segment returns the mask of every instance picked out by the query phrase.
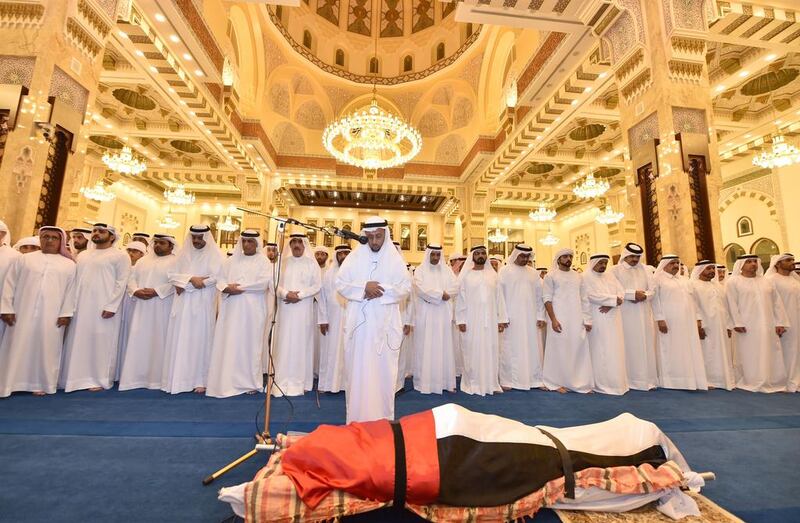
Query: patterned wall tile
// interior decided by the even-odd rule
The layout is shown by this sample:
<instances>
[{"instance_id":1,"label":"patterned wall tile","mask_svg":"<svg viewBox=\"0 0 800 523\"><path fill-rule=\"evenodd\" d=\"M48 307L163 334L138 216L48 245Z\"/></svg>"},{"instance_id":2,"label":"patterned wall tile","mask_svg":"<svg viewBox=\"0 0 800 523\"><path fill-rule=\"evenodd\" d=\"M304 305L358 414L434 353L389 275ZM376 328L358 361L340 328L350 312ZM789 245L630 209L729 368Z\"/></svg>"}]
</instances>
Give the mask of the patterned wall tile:
<instances>
[{"instance_id":1,"label":"patterned wall tile","mask_svg":"<svg viewBox=\"0 0 800 523\"><path fill-rule=\"evenodd\" d=\"M412 32L414 33L432 26L434 22L434 13L433 2L430 0L414 0L412 3L414 11L412 22Z\"/></svg>"},{"instance_id":2,"label":"patterned wall tile","mask_svg":"<svg viewBox=\"0 0 800 523\"><path fill-rule=\"evenodd\" d=\"M85 112L88 100L89 91L60 68L56 66L54 69L50 87L49 96L62 100L75 110L82 114Z\"/></svg>"},{"instance_id":3,"label":"patterned wall tile","mask_svg":"<svg viewBox=\"0 0 800 523\"><path fill-rule=\"evenodd\" d=\"M3 55L0 58L0 83L20 85L30 88L36 57L11 56Z\"/></svg>"}]
</instances>

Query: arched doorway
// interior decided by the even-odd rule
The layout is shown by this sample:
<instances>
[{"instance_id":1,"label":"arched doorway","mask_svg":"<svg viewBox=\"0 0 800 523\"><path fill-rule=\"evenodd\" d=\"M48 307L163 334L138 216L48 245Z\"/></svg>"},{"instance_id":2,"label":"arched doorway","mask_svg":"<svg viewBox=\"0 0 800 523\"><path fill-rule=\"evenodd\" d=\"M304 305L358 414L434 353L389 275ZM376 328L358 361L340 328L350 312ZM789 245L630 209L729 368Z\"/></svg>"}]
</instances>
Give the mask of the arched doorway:
<instances>
[{"instance_id":1,"label":"arched doorway","mask_svg":"<svg viewBox=\"0 0 800 523\"><path fill-rule=\"evenodd\" d=\"M771 256L780 253L778 245L770 239L766 238L761 238L754 243L751 248L751 254L755 254L759 256L762 265L765 271L769 266Z\"/></svg>"},{"instance_id":2,"label":"arched doorway","mask_svg":"<svg viewBox=\"0 0 800 523\"><path fill-rule=\"evenodd\" d=\"M725 263L728 270L731 270L737 258L742 255L746 254L745 249L740 245L736 243L732 243L725 246L724 250Z\"/></svg>"}]
</instances>

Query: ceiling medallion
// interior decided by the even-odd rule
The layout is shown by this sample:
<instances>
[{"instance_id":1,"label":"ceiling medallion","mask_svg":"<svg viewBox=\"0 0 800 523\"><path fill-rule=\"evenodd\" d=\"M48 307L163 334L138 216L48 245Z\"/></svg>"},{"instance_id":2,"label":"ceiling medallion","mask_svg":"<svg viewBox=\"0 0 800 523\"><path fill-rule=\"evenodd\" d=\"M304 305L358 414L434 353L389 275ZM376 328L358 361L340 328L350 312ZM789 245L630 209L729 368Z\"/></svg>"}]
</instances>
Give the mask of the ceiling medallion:
<instances>
[{"instance_id":1,"label":"ceiling medallion","mask_svg":"<svg viewBox=\"0 0 800 523\"><path fill-rule=\"evenodd\" d=\"M100 180L93 186L80 188L79 192L84 195L88 199L100 202L107 202L113 200L116 196L115 194L108 190L102 180Z\"/></svg>"},{"instance_id":2,"label":"ceiling medallion","mask_svg":"<svg viewBox=\"0 0 800 523\"><path fill-rule=\"evenodd\" d=\"M558 213L553 209L541 204L536 210L529 213L529 218L534 221L539 222L548 222L553 220Z\"/></svg>"},{"instance_id":3,"label":"ceiling medallion","mask_svg":"<svg viewBox=\"0 0 800 523\"><path fill-rule=\"evenodd\" d=\"M159 226L165 229L174 229L180 226L180 222L176 221L169 213L164 215L158 223Z\"/></svg>"},{"instance_id":4,"label":"ceiling medallion","mask_svg":"<svg viewBox=\"0 0 800 523\"><path fill-rule=\"evenodd\" d=\"M505 242L509 237L501 231L499 227L495 227L494 232L488 236L488 240L492 243L501 243Z\"/></svg>"},{"instance_id":5,"label":"ceiling medallion","mask_svg":"<svg viewBox=\"0 0 800 523\"><path fill-rule=\"evenodd\" d=\"M142 161L134 157L133 153L130 147L124 146L121 152L112 154L108 151L103 155L102 160L107 167L122 174L127 174L135 176L140 174L146 170L146 164Z\"/></svg>"},{"instance_id":6,"label":"ceiling medallion","mask_svg":"<svg viewBox=\"0 0 800 523\"><path fill-rule=\"evenodd\" d=\"M179 184L173 189L166 189L163 194L165 198L169 203L177 205L192 205L195 201L195 195L192 193L187 193L183 184Z\"/></svg>"},{"instance_id":7,"label":"ceiling medallion","mask_svg":"<svg viewBox=\"0 0 800 523\"><path fill-rule=\"evenodd\" d=\"M752 161L753 165L764 168L770 169L778 167L785 167L793 164L800 163L800 150L793 145L786 143L783 135L777 135L772 138L772 147L771 151L764 151L754 157Z\"/></svg>"},{"instance_id":8,"label":"ceiling medallion","mask_svg":"<svg viewBox=\"0 0 800 523\"><path fill-rule=\"evenodd\" d=\"M589 199L600 197L608 191L610 187L610 185L608 181L604 179L596 179L591 170L584 180L576 185L573 189L573 193L580 198Z\"/></svg>"}]
</instances>

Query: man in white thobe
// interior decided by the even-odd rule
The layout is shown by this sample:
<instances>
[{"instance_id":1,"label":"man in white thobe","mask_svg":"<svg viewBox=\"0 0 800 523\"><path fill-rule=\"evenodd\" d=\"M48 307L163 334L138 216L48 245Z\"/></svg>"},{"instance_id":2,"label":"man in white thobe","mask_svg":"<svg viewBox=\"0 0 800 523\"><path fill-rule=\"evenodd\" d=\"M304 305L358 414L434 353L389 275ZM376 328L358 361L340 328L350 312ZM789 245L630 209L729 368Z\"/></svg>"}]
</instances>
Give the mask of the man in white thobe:
<instances>
[{"instance_id":1,"label":"man in white thobe","mask_svg":"<svg viewBox=\"0 0 800 523\"><path fill-rule=\"evenodd\" d=\"M612 272L622 285L625 291L624 301L621 307L621 313L623 325L626 365L629 385L632 390L649 390L658 387L658 377L655 342L655 329L651 306L651 300L653 293L651 272L649 267L642 264L643 247L631 242L625 245L618 264L612 268Z\"/></svg>"},{"instance_id":2,"label":"man in white thobe","mask_svg":"<svg viewBox=\"0 0 800 523\"><path fill-rule=\"evenodd\" d=\"M28 254L34 252L40 251L41 249L39 238L38 236L28 236L20 239L14 244L13 248L22 254Z\"/></svg>"},{"instance_id":3,"label":"man in white thobe","mask_svg":"<svg viewBox=\"0 0 800 523\"><path fill-rule=\"evenodd\" d=\"M782 302L787 318L787 330L780 338L784 361L787 374L787 392L797 392L800 382L800 280L794 275L794 256L789 253L772 255L770 266L767 272L766 276L773 284Z\"/></svg>"},{"instance_id":4,"label":"man in white thobe","mask_svg":"<svg viewBox=\"0 0 800 523\"><path fill-rule=\"evenodd\" d=\"M291 234L288 244L282 255L281 281L278 283L277 292L278 301L276 342L274 346L275 378L272 394L276 396L298 396L313 389L314 372L314 346L317 333L314 298L318 295L321 285L321 273L319 264L312 254L306 234Z\"/></svg>"},{"instance_id":5,"label":"man in white thobe","mask_svg":"<svg viewBox=\"0 0 800 523\"><path fill-rule=\"evenodd\" d=\"M73 258L77 260L77 255L91 247L91 238L92 230L85 228L75 228L70 231L70 249L73 255Z\"/></svg>"},{"instance_id":6,"label":"man in white thobe","mask_svg":"<svg viewBox=\"0 0 800 523\"><path fill-rule=\"evenodd\" d=\"M266 323L266 306L265 291L272 283L268 260L259 253L260 233L255 230L245 230L240 235L232 255L224 262L216 283L221 294L219 312L215 329L207 384L206 395L213 397L227 397L245 393L254 393L263 388L263 376L261 370L261 361Z\"/></svg>"},{"instance_id":7,"label":"man in white thobe","mask_svg":"<svg viewBox=\"0 0 800 523\"><path fill-rule=\"evenodd\" d=\"M624 334L621 313L621 307L624 301L625 290L608 269L610 256L606 254L597 254L590 257L588 269L583 276L583 281L591 311L592 329L588 335L595 386L594 390L603 394L622 395L629 390L625 355Z\"/></svg>"},{"instance_id":8,"label":"man in white thobe","mask_svg":"<svg viewBox=\"0 0 800 523\"><path fill-rule=\"evenodd\" d=\"M316 378L319 374L320 354L322 340L322 336L320 332L316 327L318 325L317 310L317 304L318 296L315 296L313 300L314 304L313 309L313 321L312 323L315 327L313 337L313 373ZM330 252L328 248L322 245L314 246L313 252L313 256L318 264L322 281L330 264Z\"/></svg>"},{"instance_id":9,"label":"man in white thobe","mask_svg":"<svg viewBox=\"0 0 800 523\"><path fill-rule=\"evenodd\" d=\"M410 294L411 280L402 258L391 242L387 220L376 216L367 219L360 233L368 238L367 244L359 246L342 264L336 278L336 289L348 302L344 325L345 347L347 422L394 418L394 396L397 378L399 352L403 337L403 327L398 304Z\"/></svg>"},{"instance_id":10,"label":"man in white thobe","mask_svg":"<svg viewBox=\"0 0 800 523\"><path fill-rule=\"evenodd\" d=\"M570 391L585 393L592 392L594 381L587 334L592 328L592 317L581 275L572 270L574 250L566 248L555 253L551 269L543 281L543 301L549 320L543 368L543 380L546 388L563 393Z\"/></svg>"},{"instance_id":11,"label":"man in white thobe","mask_svg":"<svg viewBox=\"0 0 800 523\"><path fill-rule=\"evenodd\" d=\"M787 374L781 346L781 337L785 335L789 324L782 301L772 281L763 277L763 268L757 255L743 255L738 258L726 286L726 295L733 325L736 354L742 375L737 378L737 387L752 392L782 392L786 390Z\"/></svg>"},{"instance_id":12,"label":"man in white thobe","mask_svg":"<svg viewBox=\"0 0 800 523\"><path fill-rule=\"evenodd\" d=\"M406 378L411 377L413 371L414 359L414 344L413 339L414 317L415 300L413 282L413 272L410 266L405 260L405 256L401 248L400 243L395 241L393 244L404 261L406 268L412 281L412 285L411 290L408 296L400 302L400 308L403 325L403 340L400 349L400 354L398 362L398 372L396 386L396 391L400 392L404 390Z\"/></svg>"},{"instance_id":13,"label":"man in white thobe","mask_svg":"<svg viewBox=\"0 0 800 523\"><path fill-rule=\"evenodd\" d=\"M546 326L544 304L542 297L542 281L537 272L527 264L533 258L533 248L523 244L517 244L509 257L507 264L500 268L498 278L506 306L509 325L500 336L499 382L504 391L512 388L525 390L543 386L542 375L543 349L540 332Z\"/></svg>"},{"instance_id":14,"label":"man in white thobe","mask_svg":"<svg viewBox=\"0 0 800 523\"><path fill-rule=\"evenodd\" d=\"M657 345L660 377L660 386L665 388L691 390L704 390L708 389L700 337L703 326L700 316L695 306L695 299L692 288L687 280L680 275L680 259L675 255L664 255L660 261L653 279L654 294L652 300L653 315L658 328Z\"/></svg>"},{"instance_id":15,"label":"man in white thobe","mask_svg":"<svg viewBox=\"0 0 800 523\"><path fill-rule=\"evenodd\" d=\"M74 286L76 267L67 246L67 235L62 229L55 227L41 227L39 232L42 251L17 258L5 276L0 307L0 315L3 324L8 326L0 346L0 397L6 397L16 391L29 391L38 396L56 392L65 329L72 317L75 303Z\"/></svg>"},{"instance_id":16,"label":"man in white thobe","mask_svg":"<svg viewBox=\"0 0 800 523\"><path fill-rule=\"evenodd\" d=\"M114 381L118 382L120 378L121 368L124 361L127 348L129 329L131 319L136 300L132 295L126 292L120 305L119 314L121 318L120 321L117 362ZM143 258L147 253L147 245L139 241L130 241L125 249L131 261L132 270L128 282L133 276L134 269L139 260Z\"/></svg>"},{"instance_id":17,"label":"man in white thobe","mask_svg":"<svg viewBox=\"0 0 800 523\"><path fill-rule=\"evenodd\" d=\"M275 314L277 307L274 283L276 276L276 272L278 257L278 244L273 242L267 242L263 250L268 260L270 273L273 284L269 285L265 294L267 306L267 318L266 337L262 357L262 373L267 374L269 370L269 337L277 332L277 324L274 323L276 319Z\"/></svg>"},{"instance_id":18,"label":"man in white thobe","mask_svg":"<svg viewBox=\"0 0 800 523\"><path fill-rule=\"evenodd\" d=\"M695 266L690 277L690 281L698 314L702 326L699 330L700 340L708 385L708 388L723 388L731 391L735 385L735 377L730 348L731 324L723 286L717 280L717 266L709 260L700 260Z\"/></svg>"},{"instance_id":19,"label":"man in white thobe","mask_svg":"<svg viewBox=\"0 0 800 523\"><path fill-rule=\"evenodd\" d=\"M454 392L456 387L455 357L453 351L452 321L453 315L453 303L458 291L458 281L452 270L443 262L441 245L427 245L424 260L414 272L413 276L416 317L413 376L414 389L426 394L431 393L441 394L444 390Z\"/></svg>"},{"instance_id":20,"label":"man in white thobe","mask_svg":"<svg viewBox=\"0 0 800 523\"><path fill-rule=\"evenodd\" d=\"M170 283L176 288L166 336L164 366L161 389L172 394L191 391L200 394L205 393L215 328L218 291L216 285L223 265L223 256L215 241L208 225L191 225L182 246L178 253L170 275Z\"/></svg>"},{"instance_id":21,"label":"man in white thobe","mask_svg":"<svg viewBox=\"0 0 800 523\"><path fill-rule=\"evenodd\" d=\"M125 355L120 376L119 391L138 388L159 389L162 384L166 351L166 338L175 289L170 280L176 258L174 254L175 240L172 235L156 234L153 237L153 255L145 257L134 266L128 285L128 294L134 298L135 304L128 329L129 333Z\"/></svg>"},{"instance_id":22,"label":"man in white thobe","mask_svg":"<svg viewBox=\"0 0 800 523\"><path fill-rule=\"evenodd\" d=\"M137 241L142 243L149 248L151 244L151 235L147 233L143 232L134 232L131 237L131 241Z\"/></svg>"},{"instance_id":23,"label":"man in white thobe","mask_svg":"<svg viewBox=\"0 0 800 523\"><path fill-rule=\"evenodd\" d=\"M2 299L2 283L7 272L13 263L21 254L10 246L11 242L11 234L6 224L0 220L0 299ZM0 341L2 341L6 325L5 322L0 322Z\"/></svg>"},{"instance_id":24,"label":"man in white thobe","mask_svg":"<svg viewBox=\"0 0 800 523\"><path fill-rule=\"evenodd\" d=\"M316 299L317 311L317 321L321 335L318 391L337 393L345 389L344 346L344 318L347 302L336 290L336 277L343 262L352 250L349 245L344 244L335 247L333 262L323 276L320 292Z\"/></svg>"},{"instance_id":25,"label":"man in white thobe","mask_svg":"<svg viewBox=\"0 0 800 523\"><path fill-rule=\"evenodd\" d=\"M716 281L719 283L724 285L727 277L727 269L725 265L715 264L716 274Z\"/></svg>"},{"instance_id":26,"label":"man in white thobe","mask_svg":"<svg viewBox=\"0 0 800 523\"><path fill-rule=\"evenodd\" d=\"M455 362L455 366L456 376L459 377L463 375L464 363L462 344L462 336L455 322L455 311L457 300L457 295L453 297L453 315L451 323L451 328L453 340L453 347ZM451 267L457 280L466 260L466 256L459 253L451 257Z\"/></svg>"},{"instance_id":27,"label":"man in white thobe","mask_svg":"<svg viewBox=\"0 0 800 523\"><path fill-rule=\"evenodd\" d=\"M487 251L484 245L472 247L470 256L466 261L458 277L459 289L455 311L456 323L462 336L462 348L464 360L464 368L459 389L468 394L484 395L502 391L499 382L499 337L509 323L505 301L498 279L498 275L487 262Z\"/></svg>"},{"instance_id":28,"label":"man in white thobe","mask_svg":"<svg viewBox=\"0 0 800 523\"><path fill-rule=\"evenodd\" d=\"M84 389L95 391L111 388L115 375L118 352L118 341L121 316L118 312L125 293L130 272L130 259L126 253L115 248L118 238L116 229L103 223L96 223L92 231L92 243L94 247L86 250L78 256L76 282L76 306L74 315L67 333L59 384L67 392Z\"/></svg>"}]
</instances>

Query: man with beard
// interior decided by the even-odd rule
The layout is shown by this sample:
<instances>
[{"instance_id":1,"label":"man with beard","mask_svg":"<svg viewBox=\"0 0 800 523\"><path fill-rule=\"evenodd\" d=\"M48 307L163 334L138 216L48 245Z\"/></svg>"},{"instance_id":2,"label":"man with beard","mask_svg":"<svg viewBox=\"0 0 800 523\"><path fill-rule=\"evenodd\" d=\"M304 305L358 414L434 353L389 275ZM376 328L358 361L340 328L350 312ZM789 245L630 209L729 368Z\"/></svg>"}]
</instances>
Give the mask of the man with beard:
<instances>
[{"instance_id":1,"label":"man with beard","mask_svg":"<svg viewBox=\"0 0 800 523\"><path fill-rule=\"evenodd\" d=\"M7 328L0 344L0 397L6 397L15 391L30 391L37 396L55 393L63 343L64 330L69 323L73 314L75 301L74 286L76 267L68 250L66 233L58 227L41 227L39 233L42 251L17 258L5 277L0 306L0 317Z\"/></svg>"},{"instance_id":2,"label":"man with beard","mask_svg":"<svg viewBox=\"0 0 800 523\"><path fill-rule=\"evenodd\" d=\"M545 309L550 320L548 328L543 369L543 382L548 389L564 393L569 390L584 393L591 392L594 384L587 334L592 328L592 317L581 275L572 270L574 250L566 248L555 252L551 269L543 282L543 297Z\"/></svg>"},{"instance_id":3,"label":"man with beard","mask_svg":"<svg viewBox=\"0 0 800 523\"><path fill-rule=\"evenodd\" d=\"M92 230L85 228L75 228L70 231L70 239L71 251L75 260L77 256L84 251L90 246Z\"/></svg>"},{"instance_id":4,"label":"man with beard","mask_svg":"<svg viewBox=\"0 0 800 523\"><path fill-rule=\"evenodd\" d=\"M76 310L66 338L63 362L59 384L68 392L84 389L95 391L111 388L115 374L120 322L119 308L126 290L131 268L130 259L127 254L113 247L118 240L116 229L104 223L96 223L91 237L94 248L86 250L78 257L76 283Z\"/></svg>"},{"instance_id":5,"label":"man with beard","mask_svg":"<svg viewBox=\"0 0 800 523\"><path fill-rule=\"evenodd\" d=\"M594 391L606 394L623 395L629 390L627 376L623 329L620 308L623 303L624 290L619 282L607 269L611 257L606 254L595 254L590 257L588 270L583 276L583 281L591 311L592 328L588 335L588 341L590 352L595 386Z\"/></svg>"},{"instance_id":6,"label":"man with beard","mask_svg":"<svg viewBox=\"0 0 800 523\"><path fill-rule=\"evenodd\" d=\"M306 234L291 234L288 246L282 254L282 267L281 280L276 292L278 297L277 324L277 334L273 357L275 361L275 380L272 395L300 396L313 388L314 352L314 341L317 330L314 315L314 298L319 293L321 285L321 272L318 262L311 253L311 249Z\"/></svg>"},{"instance_id":7,"label":"man with beard","mask_svg":"<svg viewBox=\"0 0 800 523\"><path fill-rule=\"evenodd\" d=\"M268 260L269 270L273 284L275 280L278 256L278 244L273 242L267 242L263 250ZM265 293L267 306L267 337L275 319L276 303L276 299L274 291L274 285L270 285ZM269 366L269 340L268 337L264 344L262 356L262 373L267 374ZM274 336L277 331L277 325L275 325L272 333Z\"/></svg>"},{"instance_id":8,"label":"man with beard","mask_svg":"<svg viewBox=\"0 0 800 523\"><path fill-rule=\"evenodd\" d=\"M716 277L716 281L719 283L724 285L727 275L727 269L725 265L715 264Z\"/></svg>"},{"instance_id":9,"label":"man with beard","mask_svg":"<svg viewBox=\"0 0 800 523\"><path fill-rule=\"evenodd\" d=\"M223 264L216 285L222 294L213 342L206 394L212 397L228 397L243 393L255 393L263 387L263 376L261 372L261 361L266 323L266 302L264 294L271 282L268 260L259 254L260 234L257 230L245 230L241 234L232 254Z\"/></svg>"},{"instance_id":10,"label":"man with beard","mask_svg":"<svg viewBox=\"0 0 800 523\"><path fill-rule=\"evenodd\" d=\"M654 294L652 302L653 314L658 326L657 344L660 366L659 382L661 387L673 389L696 390L707 390L707 382L700 339L703 325L695 306L694 295L688 281L680 275L680 259L674 255L664 255L659 263L654 278Z\"/></svg>"},{"instance_id":11,"label":"man with beard","mask_svg":"<svg viewBox=\"0 0 800 523\"><path fill-rule=\"evenodd\" d=\"M335 256L332 264L323 276L321 289L317 300L317 321L321 335L318 391L337 393L345 389L344 348L343 322L347 302L337 291L335 285L336 277L344 261L351 251L349 245L340 245L335 247Z\"/></svg>"},{"instance_id":12,"label":"man with beard","mask_svg":"<svg viewBox=\"0 0 800 523\"><path fill-rule=\"evenodd\" d=\"M166 337L166 348L162 378L161 389L172 394L191 391L200 394L205 393L216 320L217 284L224 258L207 225L192 225L187 233L182 247L178 253L169 277L175 291Z\"/></svg>"},{"instance_id":13,"label":"man with beard","mask_svg":"<svg viewBox=\"0 0 800 523\"><path fill-rule=\"evenodd\" d=\"M461 390L468 394L484 395L502 391L499 382L499 335L508 325L507 309L497 274L490 266L486 269L487 253L486 247L481 245L471 248L471 257L467 259L459 276L459 290L456 306L456 323L462 335L462 346L464 361L464 369L460 385Z\"/></svg>"},{"instance_id":14,"label":"man with beard","mask_svg":"<svg viewBox=\"0 0 800 523\"><path fill-rule=\"evenodd\" d=\"M126 292L119 309L120 323L117 362L115 372L115 377L114 381L119 381L122 365L124 361L126 353L130 322L135 305L136 299L130 294ZM131 261L131 265L133 269L141 258L147 255L147 245L139 241L130 241L125 249ZM132 268L129 280L133 277L133 270Z\"/></svg>"},{"instance_id":15,"label":"man with beard","mask_svg":"<svg viewBox=\"0 0 800 523\"><path fill-rule=\"evenodd\" d=\"M409 295L411 288L411 280L402 257L392 243L387 221L379 216L374 216L367 219L360 234L367 236L368 243L359 247L345 259L336 277L336 290L348 301L344 327L345 345L345 364L347 375L347 422L394 418L394 396L397 379L399 351L403 340L403 326L400 313L399 303Z\"/></svg>"},{"instance_id":16,"label":"man with beard","mask_svg":"<svg viewBox=\"0 0 800 523\"><path fill-rule=\"evenodd\" d=\"M166 350L166 338L170 313L172 308L175 289L170 280L175 261L173 250L175 246L175 238L169 235L155 234L153 240L153 255L145 257L134 268L128 284L128 293L136 300L129 327L129 335L126 346L132 349L127 350L120 375L119 390L126 390L138 388L159 389L162 383Z\"/></svg>"},{"instance_id":17,"label":"man with beard","mask_svg":"<svg viewBox=\"0 0 800 523\"><path fill-rule=\"evenodd\" d=\"M794 274L794 256L789 253L772 255L770 266L765 277L770 280L775 288L782 302L790 327L780 339L787 376L787 392L797 392L800 381L800 281Z\"/></svg>"},{"instance_id":18,"label":"man with beard","mask_svg":"<svg viewBox=\"0 0 800 523\"><path fill-rule=\"evenodd\" d=\"M627 372L630 389L649 390L658 387L658 376L657 372L654 323L650 301L653 295L652 279L649 267L642 264L643 248L635 243L626 243L618 263L611 271L625 289L624 301L621 307Z\"/></svg>"},{"instance_id":19,"label":"man with beard","mask_svg":"<svg viewBox=\"0 0 800 523\"><path fill-rule=\"evenodd\" d=\"M726 295L735 333L734 337L737 354L742 374L737 383L736 387L753 392L782 392L786 390L787 374L781 346L781 337L786 333L789 323L782 302L773 282L763 277L763 268L757 255L743 255L737 259L726 287Z\"/></svg>"},{"instance_id":20,"label":"man with beard","mask_svg":"<svg viewBox=\"0 0 800 523\"><path fill-rule=\"evenodd\" d=\"M10 246L11 242L11 234L6 224L0 220L0 299L2 299L2 283L8 270L14 262L21 254ZM2 340L6 325L5 322L0 321L0 342Z\"/></svg>"},{"instance_id":21,"label":"man with beard","mask_svg":"<svg viewBox=\"0 0 800 523\"><path fill-rule=\"evenodd\" d=\"M542 373L543 348L539 331L546 326L541 279L536 271L527 265L533 256L533 248L523 244L517 244L508 259L508 263L500 269L498 277L508 314L509 324L500 337L499 383L504 390L515 389L525 390L543 386Z\"/></svg>"},{"instance_id":22,"label":"man with beard","mask_svg":"<svg viewBox=\"0 0 800 523\"><path fill-rule=\"evenodd\" d=\"M458 291L457 279L450 268L444 265L441 246L436 245L428 245L425 252L425 258L413 274L416 318L413 376L414 388L423 393L440 393L445 390L454 392L456 385L455 360L453 352L453 338L451 334L451 328L453 313L453 301Z\"/></svg>"},{"instance_id":23,"label":"man with beard","mask_svg":"<svg viewBox=\"0 0 800 523\"><path fill-rule=\"evenodd\" d=\"M330 264L330 253L328 248L320 245L314 247L313 251L313 255L320 268L321 279L320 281L324 280L325 274ZM313 375L318 378L319 373L320 355L321 345L323 342L322 335L318 329L315 327L313 329ZM317 315L318 311L317 302L319 297L315 296L313 300L314 304L312 310L313 318L312 325L318 326L318 319Z\"/></svg>"},{"instance_id":24,"label":"man with beard","mask_svg":"<svg viewBox=\"0 0 800 523\"><path fill-rule=\"evenodd\" d=\"M723 286L717 280L717 266L709 260L701 260L694 267L690 279L697 310L702 326L699 333L706 374L709 388L723 388L727 390L733 389L735 385L735 378L729 343L731 332L729 328L730 320Z\"/></svg>"}]
</instances>

